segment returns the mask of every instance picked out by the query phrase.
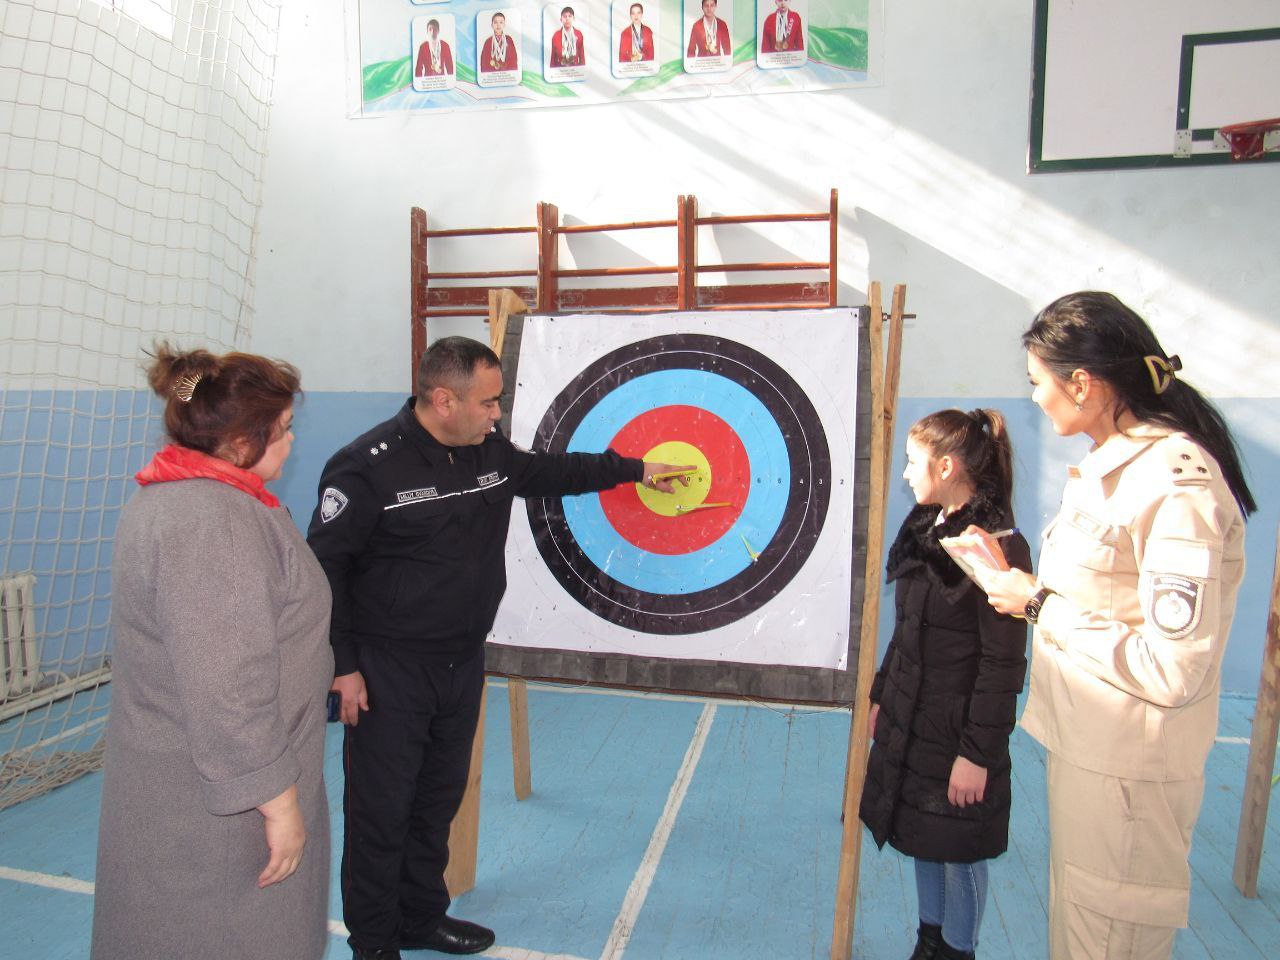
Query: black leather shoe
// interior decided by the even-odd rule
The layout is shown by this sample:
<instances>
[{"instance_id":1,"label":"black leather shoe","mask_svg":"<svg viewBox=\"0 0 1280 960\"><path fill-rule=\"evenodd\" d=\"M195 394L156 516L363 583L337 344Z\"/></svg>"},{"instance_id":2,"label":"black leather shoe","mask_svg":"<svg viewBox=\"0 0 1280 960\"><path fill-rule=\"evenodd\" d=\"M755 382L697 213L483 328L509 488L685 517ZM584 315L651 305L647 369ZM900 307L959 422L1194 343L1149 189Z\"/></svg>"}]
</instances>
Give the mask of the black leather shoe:
<instances>
[{"instance_id":1,"label":"black leather shoe","mask_svg":"<svg viewBox=\"0 0 1280 960\"><path fill-rule=\"evenodd\" d=\"M399 950L391 948L369 948L353 947L353 960L402 960Z\"/></svg>"},{"instance_id":2,"label":"black leather shoe","mask_svg":"<svg viewBox=\"0 0 1280 960\"><path fill-rule=\"evenodd\" d=\"M927 924L920 922L918 930L918 936L915 948L908 960L933 960L937 955L942 942L941 927L937 925Z\"/></svg>"},{"instance_id":3,"label":"black leather shoe","mask_svg":"<svg viewBox=\"0 0 1280 960\"><path fill-rule=\"evenodd\" d=\"M481 952L491 946L495 940L494 931L474 923L444 916L431 933L424 935L403 934L401 938L401 948L408 950L430 950L452 954L473 954Z\"/></svg>"}]
</instances>

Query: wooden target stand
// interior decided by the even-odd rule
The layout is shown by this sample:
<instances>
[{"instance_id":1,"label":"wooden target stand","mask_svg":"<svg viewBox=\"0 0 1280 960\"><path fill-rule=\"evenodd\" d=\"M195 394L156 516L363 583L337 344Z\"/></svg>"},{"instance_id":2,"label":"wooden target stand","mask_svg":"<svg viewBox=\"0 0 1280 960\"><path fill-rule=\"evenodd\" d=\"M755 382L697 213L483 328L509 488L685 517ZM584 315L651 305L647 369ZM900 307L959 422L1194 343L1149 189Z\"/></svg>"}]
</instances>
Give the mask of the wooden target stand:
<instances>
[{"instance_id":1,"label":"wooden target stand","mask_svg":"<svg viewBox=\"0 0 1280 960\"><path fill-rule=\"evenodd\" d=\"M1246 898L1258 897L1257 885L1270 797L1274 785L1273 776L1280 719L1280 544L1278 542L1261 675L1250 739L1250 750L1242 803L1233 876L1235 885Z\"/></svg>"},{"instance_id":2,"label":"wooden target stand","mask_svg":"<svg viewBox=\"0 0 1280 960\"><path fill-rule=\"evenodd\" d=\"M425 211L413 207L410 217L411 385L426 345L428 321L433 317L482 316L489 322L491 348L502 357L509 316L535 310L540 313L645 313L674 310L782 310L837 306L838 192L832 188L827 211L808 213L699 216L696 196L679 196L675 219L599 224L561 225L557 206L538 202L536 225L430 230ZM906 285L895 285L890 313L884 314L880 283L871 282L868 292L870 323L871 462L865 586L859 630L856 683L848 748L831 960L849 960L852 950L862 832L858 814L869 742L867 701L876 661L885 512L899 377ZM799 222L827 223L829 255L825 261L699 263L697 253L698 229L706 227ZM566 235L640 230L675 229L677 254L675 264L574 269L559 268L560 238ZM487 688L482 697L465 796L451 827L446 884L454 898L474 888L479 834L479 809ZM537 264L468 271L431 271L427 245L432 241L522 234L533 236ZM519 801L532 794L527 685L522 677L508 676L514 794ZM824 271L825 281L701 285L699 273L768 272ZM657 286L572 287L563 282L583 278L613 278L673 274L676 282ZM493 281L508 281L532 278L536 284L494 289ZM887 346L883 324L888 321Z\"/></svg>"}]
</instances>

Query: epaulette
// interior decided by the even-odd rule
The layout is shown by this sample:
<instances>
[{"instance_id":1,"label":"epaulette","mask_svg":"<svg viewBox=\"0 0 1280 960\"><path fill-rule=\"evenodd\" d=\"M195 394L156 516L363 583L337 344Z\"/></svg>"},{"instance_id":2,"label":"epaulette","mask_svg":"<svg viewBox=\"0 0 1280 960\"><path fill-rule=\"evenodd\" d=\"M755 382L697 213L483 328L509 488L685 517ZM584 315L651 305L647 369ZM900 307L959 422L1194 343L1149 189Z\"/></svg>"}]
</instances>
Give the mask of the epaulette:
<instances>
[{"instance_id":1,"label":"epaulette","mask_svg":"<svg viewBox=\"0 0 1280 960\"><path fill-rule=\"evenodd\" d=\"M403 437L394 431L382 433L373 432L364 436L351 445L352 452L361 457L369 466L376 466L387 461L403 444Z\"/></svg>"},{"instance_id":2,"label":"epaulette","mask_svg":"<svg viewBox=\"0 0 1280 960\"><path fill-rule=\"evenodd\" d=\"M1173 483L1179 485L1206 485L1214 479L1213 467L1199 447L1183 435L1172 435L1157 445L1164 462L1170 471L1170 478Z\"/></svg>"}]
</instances>

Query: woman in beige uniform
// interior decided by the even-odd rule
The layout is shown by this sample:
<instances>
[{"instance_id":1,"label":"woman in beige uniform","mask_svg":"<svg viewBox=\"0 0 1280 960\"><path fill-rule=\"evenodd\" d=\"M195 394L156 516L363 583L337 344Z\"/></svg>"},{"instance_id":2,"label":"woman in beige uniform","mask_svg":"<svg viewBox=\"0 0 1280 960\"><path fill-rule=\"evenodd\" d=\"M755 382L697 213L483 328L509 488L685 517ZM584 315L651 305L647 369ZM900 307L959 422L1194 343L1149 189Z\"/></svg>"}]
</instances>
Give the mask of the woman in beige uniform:
<instances>
[{"instance_id":1,"label":"woman in beige uniform","mask_svg":"<svg viewBox=\"0 0 1280 960\"><path fill-rule=\"evenodd\" d=\"M1231 433L1215 407L1177 376L1182 362L1164 352L1145 321L1109 293L1083 292L1063 297L1043 309L1023 338L1034 399L1060 435L1088 434L1095 444L1078 466L1069 469L1060 512L1045 533L1037 577L1010 569L988 594L998 612L1020 614L1035 625L1030 690L1021 725L1047 749L1051 847L1050 953L1052 958L1169 958L1177 928L1187 925L1189 894L1188 852L1202 797L1204 764L1216 733L1221 662L1243 573L1244 516L1256 510Z\"/></svg>"}]
</instances>

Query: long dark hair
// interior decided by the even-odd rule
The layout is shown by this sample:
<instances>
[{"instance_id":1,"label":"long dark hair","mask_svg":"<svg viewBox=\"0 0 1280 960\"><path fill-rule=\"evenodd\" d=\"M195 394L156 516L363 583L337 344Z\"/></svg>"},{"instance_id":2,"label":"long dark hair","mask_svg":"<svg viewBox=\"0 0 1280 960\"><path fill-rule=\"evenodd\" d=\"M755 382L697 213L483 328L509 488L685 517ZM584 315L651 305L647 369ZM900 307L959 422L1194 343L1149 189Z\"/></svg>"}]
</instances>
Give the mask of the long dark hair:
<instances>
[{"instance_id":1,"label":"long dark hair","mask_svg":"<svg viewBox=\"0 0 1280 960\"><path fill-rule=\"evenodd\" d=\"M953 409L938 411L921 418L908 431L909 436L927 450L932 458L951 456L961 464L976 493L1004 507L1010 506L1012 491L1012 447L1003 417L997 410L980 408L969 412Z\"/></svg>"},{"instance_id":2,"label":"long dark hair","mask_svg":"<svg viewBox=\"0 0 1280 960\"><path fill-rule=\"evenodd\" d=\"M1248 487L1236 443L1222 415L1210 401L1176 375L1182 361L1165 353L1147 322L1112 294L1092 290L1065 295L1042 309L1022 338L1023 346L1034 355L1058 378L1068 382L1075 370L1081 369L1109 384L1117 397L1116 416L1127 410L1140 420L1184 433L1209 452L1218 463L1232 495L1246 516L1256 511L1256 503Z\"/></svg>"},{"instance_id":3,"label":"long dark hair","mask_svg":"<svg viewBox=\"0 0 1280 960\"><path fill-rule=\"evenodd\" d=\"M163 341L154 345L146 371L151 388L165 401L164 422L166 431L173 442L247 468L259 462L269 444L278 438L280 417L301 392L299 371L289 363L244 353L215 354L203 349L182 351Z\"/></svg>"}]
</instances>

